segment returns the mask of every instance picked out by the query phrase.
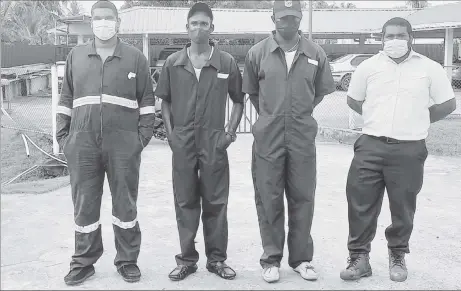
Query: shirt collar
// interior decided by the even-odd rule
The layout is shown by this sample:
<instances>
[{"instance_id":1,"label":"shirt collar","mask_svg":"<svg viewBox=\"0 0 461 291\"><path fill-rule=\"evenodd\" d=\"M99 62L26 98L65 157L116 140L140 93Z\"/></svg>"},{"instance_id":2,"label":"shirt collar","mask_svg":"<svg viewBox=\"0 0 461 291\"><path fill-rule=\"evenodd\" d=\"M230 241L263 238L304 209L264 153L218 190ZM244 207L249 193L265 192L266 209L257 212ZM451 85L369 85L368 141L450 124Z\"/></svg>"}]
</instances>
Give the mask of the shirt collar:
<instances>
[{"instance_id":1,"label":"shirt collar","mask_svg":"<svg viewBox=\"0 0 461 291\"><path fill-rule=\"evenodd\" d=\"M219 50L218 50L213 42L209 42L212 47L212 54L210 58L207 62L205 66L209 66L210 65L214 67L217 71L219 71L221 67ZM191 45L191 43L188 43L181 51L181 52L178 58L174 64L174 66L184 66L188 65L190 60L188 55L187 50Z\"/></svg>"},{"instance_id":2,"label":"shirt collar","mask_svg":"<svg viewBox=\"0 0 461 291\"><path fill-rule=\"evenodd\" d=\"M87 44L88 50L88 56L93 56L98 55L98 54L95 47L95 43L94 39ZM115 57L121 58L122 57L121 50L121 46L124 44L122 44L120 39L117 36L117 42L113 55Z\"/></svg>"},{"instance_id":3,"label":"shirt collar","mask_svg":"<svg viewBox=\"0 0 461 291\"><path fill-rule=\"evenodd\" d=\"M300 43L299 41L298 51L305 54L308 58L313 58L313 53L310 48L310 46L308 41L303 35L301 30L299 30L298 33L300 37ZM281 49L279 45L275 39L275 36L276 30L272 31L269 39L270 45L270 52L274 52L275 50L279 48Z\"/></svg>"}]
</instances>

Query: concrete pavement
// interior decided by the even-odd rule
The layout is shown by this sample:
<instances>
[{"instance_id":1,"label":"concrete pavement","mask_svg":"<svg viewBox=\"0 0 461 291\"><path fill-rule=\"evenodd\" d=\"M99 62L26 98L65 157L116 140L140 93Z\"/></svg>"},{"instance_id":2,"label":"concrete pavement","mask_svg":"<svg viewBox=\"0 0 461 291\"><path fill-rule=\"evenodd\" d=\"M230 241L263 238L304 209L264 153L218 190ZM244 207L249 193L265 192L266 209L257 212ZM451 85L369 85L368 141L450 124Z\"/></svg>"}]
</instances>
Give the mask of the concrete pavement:
<instances>
[{"instance_id":1,"label":"concrete pavement","mask_svg":"<svg viewBox=\"0 0 461 291\"><path fill-rule=\"evenodd\" d=\"M386 198L379 221L379 228L372 247L371 260L373 276L357 282L343 282L339 277L339 271L346 266L347 250L346 245L348 229L345 184L348 169L352 156L352 146L326 143L318 143L318 183L314 223L312 232L315 245L314 263L320 273L320 279L316 282L305 281L288 267L285 256L282 265L280 282L270 285L261 280L259 260L262 251L253 196L253 189L250 172L251 135L239 135L237 142L228 150L231 163L231 192L229 208L229 235L228 262L238 273L236 280L226 281L206 271L203 238L200 229L197 239L197 246L201 256L198 272L181 282L170 282L167 275L175 265L174 256L179 250L179 244L174 211L171 178L171 154L167 145L154 139L143 153L139 205L139 219L142 232L142 247L139 262L143 277L139 283L131 284L124 282L116 272L113 262L115 251L111 221L111 196L106 184L101 216L105 252L96 266L96 275L79 287L68 288L62 281L68 270L70 257L73 251L73 212L69 186L41 195L19 194L1 195L1 289L229 289L389 289L461 289L461 223L461 194L461 159L429 156L426 164L425 183L419 197L414 230L411 242L411 254L406 258L410 276L405 283L395 283L389 280L387 251L384 230L390 223L390 215Z\"/></svg>"}]
</instances>

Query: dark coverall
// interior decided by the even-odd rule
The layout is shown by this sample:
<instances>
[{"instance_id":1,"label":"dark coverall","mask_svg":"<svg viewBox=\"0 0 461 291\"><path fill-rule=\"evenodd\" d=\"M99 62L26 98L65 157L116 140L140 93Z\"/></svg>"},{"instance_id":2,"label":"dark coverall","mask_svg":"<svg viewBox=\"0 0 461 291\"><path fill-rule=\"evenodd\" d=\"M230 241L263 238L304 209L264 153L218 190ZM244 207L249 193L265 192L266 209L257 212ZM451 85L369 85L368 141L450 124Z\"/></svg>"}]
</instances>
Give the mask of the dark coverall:
<instances>
[{"instance_id":1,"label":"dark coverall","mask_svg":"<svg viewBox=\"0 0 461 291\"><path fill-rule=\"evenodd\" d=\"M211 57L202 70L198 81L192 64L187 54L186 48L171 55L164 64L155 95L171 104L173 129L171 135L173 188L177 223L180 241L181 253L175 256L177 264L191 266L197 263L199 255L196 250L194 240L198 229L201 210L200 197L203 204L202 221L206 255L209 263L222 262L227 259L228 230L227 213L227 207L229 192L229 166L227 152L225 146L225 131L224 126L226 102L228 93L233 102L243 103L243 94L241 90L242 80L241 74L233 57L229 54L214 47Z\"/></svg>"},{"instance_id":2,"label":"dark coverall","mask_svg":"<svg viewBox=\"0 0 461 291\"><path fill-rule=\"evenodd\" d=\"M75 223L75 253L72 258L71 269L93 265L103 253L100 219L100 211L105 172L107 173L112 199L112 216L117 254L114 263L118 267L136 262L140 251L141 235L137 215L136 203L138 194L139 173L141 153L152 137L155 115L152 83L146 58L138 49L119 41L113 54L103 64L92 42L74 48L67 57L66 68L60 100L57 109L57 139L67 159L70 176Z\"/></svg>"},{"instance_id":3,"label":"dark coverall","mask_svg":"<svg viewBox=\"0 0 461 291\"><path fill-rule=\"evenodd\" d=\"M272 35L251 48L247 54L243 82L243 91L251 96L260 97L252 103L259 104L259 117L252 129L254 136L252 170L256 205L264 253L260 259L261 267L279 266L282 259L285 239L284 220L284 203L283 194L285 190L288 204L289 229L288 236L289 264L293 269L303 262L311 262L313 255L313 242L310 234L313 216L316 184L316 154L315 139L318 129L316 120L312 117L314 100L335 91L335 87L326 55L322 48L302 37L291 68L288 73L284 53Z\"/></svg>"}]
</instances>

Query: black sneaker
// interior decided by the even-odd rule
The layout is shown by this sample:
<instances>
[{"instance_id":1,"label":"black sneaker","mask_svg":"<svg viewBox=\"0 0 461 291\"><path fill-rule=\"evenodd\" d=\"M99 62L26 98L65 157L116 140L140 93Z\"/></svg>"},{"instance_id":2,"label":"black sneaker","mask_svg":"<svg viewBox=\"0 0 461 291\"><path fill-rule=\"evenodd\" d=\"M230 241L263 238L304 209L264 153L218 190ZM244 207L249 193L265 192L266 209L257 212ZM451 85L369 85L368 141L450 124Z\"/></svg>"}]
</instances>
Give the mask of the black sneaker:
<instances>
[{"instance_id":1,"label":"black sneaker","mask_svg":"<svg viewBox=\"0 0 461 291\"><path fill-rule=\"evenodd\" d=\"M131 264L127 265L124 265L118 268L117 270L118 272L126 282L130 282L130 283L134 282L138 282L140 280L141 274L140 270L136 264Z\"/></svg>"},{"instance_id":2,"label":"black sneaker","mask_svg":"<svg viewBox=\"0 0 461 291\"><path fill-rule=\"evenodd\" d=\"M369 262L369 258L368 254L353 254L348 260L348 265L346 269L342 270L340 274L340 278L344 280L357 280L363 277L367 277L372 275L372 270Z\"/></svg>"},{"instance_id":3,"label":"black sneaker","mask_svg":"<svg viewBox=\"0 0 461 291\"><path fill-rule=\"evenodd\" d=\"M95 270L92 264L89 266L81 268L77 268L70 270L68 274L64 277L64 282L68 285L77 285L82 283L90 277L95 274Z\"/></svg>"},{"instance_id":4,"label":"black sneaker","mask_svg":"<svg viewBox=\"0 0 461 291\"><path fill-rule=\"evenodd\" d=\"M197 265L191 266L182 265L178 265L174 270L170 272L169 277L172 281L179 281L184 279L191 274L196 272L198 268Z\"/></svg>"}]
</instances>

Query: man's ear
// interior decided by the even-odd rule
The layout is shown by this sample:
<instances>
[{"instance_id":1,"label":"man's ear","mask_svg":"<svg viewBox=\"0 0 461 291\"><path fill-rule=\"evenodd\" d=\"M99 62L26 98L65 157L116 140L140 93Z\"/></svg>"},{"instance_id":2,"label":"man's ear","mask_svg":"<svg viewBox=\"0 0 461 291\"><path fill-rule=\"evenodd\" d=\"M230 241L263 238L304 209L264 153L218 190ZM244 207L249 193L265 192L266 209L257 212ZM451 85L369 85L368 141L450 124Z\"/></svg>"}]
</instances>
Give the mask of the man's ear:
<instances>
[{"instance_id":1,"label":"man's ear","mask_svg":"<svg viewBox=\"0 0 461 291\"><path fill-rule=\"evenodd\" d=\"M210 33L212 33L214 32L214 25L213 22L210 26L210 31L209 29Z\"/></svg>"},{"instance_id":2,"label":"man's ear","mask_svg":"<svg viewBox=\"0 0 461 291\"><path fill-rule=\"evenodd\" d=\"M189 24L187 22L186 27L187 32L189 29Z\"/></svg>"},{"instance_id":3,"label":"man's ear","mask_svg":"<svg viewBox=\"0 0 461 291\"><path fill-rule=\"evenodd\" d=\"M117 34L119 31L121 20L120 18L117 18L116 28Z\"/></svg>"},{"instance_id":4,"label":"man's ear","mask_svg":"<svg viewBox=\"0 0 461 291\"><path fill-rule=\"evenodd\" d=\"M274 24L275 22L275 15L272 15L271 18L273 22Z\"/></svg>"}]
</instances>

